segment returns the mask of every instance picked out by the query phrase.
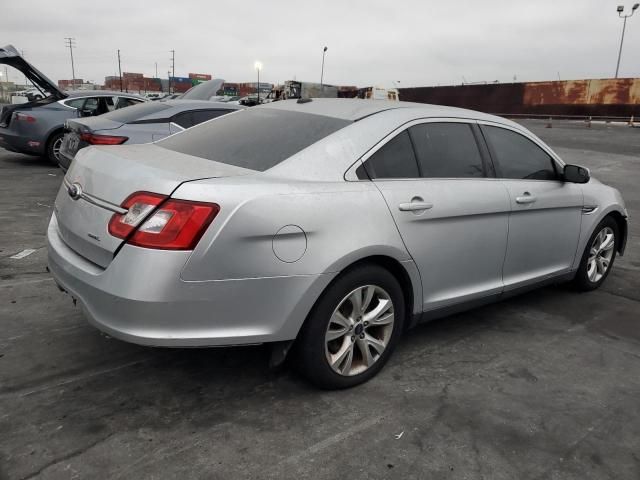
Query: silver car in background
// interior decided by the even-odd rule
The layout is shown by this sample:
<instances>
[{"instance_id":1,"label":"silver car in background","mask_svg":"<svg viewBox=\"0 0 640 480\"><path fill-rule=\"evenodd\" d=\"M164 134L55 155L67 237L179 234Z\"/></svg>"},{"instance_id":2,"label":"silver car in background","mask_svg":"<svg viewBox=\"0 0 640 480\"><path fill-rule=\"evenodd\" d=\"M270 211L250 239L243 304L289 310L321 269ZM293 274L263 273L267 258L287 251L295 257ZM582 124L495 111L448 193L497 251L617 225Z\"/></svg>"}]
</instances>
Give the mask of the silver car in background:
<instances>
[{"instance_id":1,"label":"silver car in background","mask_svg":"<svg viewBox=\"0 0 640 480\"><path fill-rule=\"evenodd\" d=\"M597 181L582 167L567 165L546 145L522 126L499 117L461 109L406 103L336 99L305 99L271 103L219 118L152 144L84 149L78 155L61 186L48 230L49 268L61 288L78 300L90 322L113 337L138 344L179 347L274 343L277 351L296 356L294 365L321 388L345 388L368 380L384 366L403 331L419 322L489 302L547 283L571 280L586 291L600 286L627 242L627 214L620 192Z\"/></svg>"},{"instance_id":2,"label":"silver car in background","mask_svg":"<svg viewBox=\"0 0 640 480\"><path fill-rule=\"evenodd\" d=\"M41 95L32 95L33 100L25 103L4 106L0 111L0 146L10 151L32 155L44 156L56 166L59 162L59 156L64 134L64 124L67 119L95 116L147 101L144 97L134 94L101 90L82 90L67 92L63 91L54 83L23 58L14 46L8 45L0 49L0 65L7 65L21 72L39 91Z\"/></svg>"},{"instance_id":3,"label":"silver car in background","mask_svg":"<svg viewBox=\"0 0 640 480\"><path fill-rule=\"evenodd\" d=\"M243 108L239 106L216 102L179 99L144 103L130 107L125 110L118 110L95 117L70 120L65 123L66 132L59 152L59 166L66 171L79 150L90 145L113 145L150 143L212 119Z\"/></svg>"}]
</instances>

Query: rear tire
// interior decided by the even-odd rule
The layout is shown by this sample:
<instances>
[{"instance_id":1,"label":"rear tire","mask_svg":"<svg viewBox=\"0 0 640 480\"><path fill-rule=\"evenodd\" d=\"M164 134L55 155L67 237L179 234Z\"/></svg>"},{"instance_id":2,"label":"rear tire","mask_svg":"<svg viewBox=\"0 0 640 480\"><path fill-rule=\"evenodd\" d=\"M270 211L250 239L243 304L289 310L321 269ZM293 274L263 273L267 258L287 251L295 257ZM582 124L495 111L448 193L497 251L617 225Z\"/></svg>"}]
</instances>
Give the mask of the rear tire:
<instances>
[{"instance_id":1,"label":"rear tire","mask_svg":"<svg viewBox=\"0 0 640 480\"><path fill-rule=\"evenodd\" d=\"M50 163L55 166L59 166L59 155L60 149L64 135L64 132L59 132L52 134L47 143L46 152L46 156Z\"/></svg>"},{"instance_id":2,"label":"rear tire","mask_svg":"<svg viewBox=\"0 0 640 480\"><path fill-rule=\"evenodd\" d=\"M329 389L349 388L367 381L377 374L387 362L402 333L405 316L404 296L400 284L388 270L376 265L369 264L358 266L345 272L334 281L322 295L307 318L294 347L296 365L303 375L320 388Z\"/></svg>"},{"instance_id":3,"label":"rear tire","mask_svg":"<svg viewBox=\"0 0 640 480\"><path fill-rule=\"evenodd\" d=\"M607 216L598 224L588 241L582 256L579 268L574 279L574 284L580 291L590 291L599 287L604 282L611 270L616 256L616 250L619 240L619 231L617 223L611 216Z\"/></svg>"}]
</instances>

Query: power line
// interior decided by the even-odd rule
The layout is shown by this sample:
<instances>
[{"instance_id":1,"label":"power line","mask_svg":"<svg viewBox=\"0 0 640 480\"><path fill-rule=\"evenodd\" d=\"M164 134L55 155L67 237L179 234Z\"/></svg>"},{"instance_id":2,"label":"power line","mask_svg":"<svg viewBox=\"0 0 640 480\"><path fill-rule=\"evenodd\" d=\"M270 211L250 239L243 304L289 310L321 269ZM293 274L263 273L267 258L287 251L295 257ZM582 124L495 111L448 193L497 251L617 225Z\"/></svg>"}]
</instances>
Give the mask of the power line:
<instances>
[{"instance_id":1,"label":"power line","mask_svg":"<svg viewBox=\"0 0 640 480\"><path fill-rule=\"evenodd\" d=\"M66 48L67 47L68 47L70 51L71 64L72 70L72 89L75 89L75 71L74 64L73 51L73 47L76 46L75 43L75 38L71 37L65 37Z\"/></svg>"}]
</instances>

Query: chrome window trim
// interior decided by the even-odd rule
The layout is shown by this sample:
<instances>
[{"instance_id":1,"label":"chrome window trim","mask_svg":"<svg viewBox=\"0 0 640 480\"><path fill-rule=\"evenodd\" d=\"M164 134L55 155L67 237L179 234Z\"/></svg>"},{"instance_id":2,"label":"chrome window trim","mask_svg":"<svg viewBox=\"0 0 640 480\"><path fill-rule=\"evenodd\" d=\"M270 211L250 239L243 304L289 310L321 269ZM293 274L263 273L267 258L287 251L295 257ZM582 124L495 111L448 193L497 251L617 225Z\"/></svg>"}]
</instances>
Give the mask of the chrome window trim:
<instances>
[{"instance_id":1,"label":"chrome window trim","mask_svg":"<svg viewBox=\"0 0 640 480\"><path fill-rule=\"evenodd\" d=\"M354 182L367 181L374 181L376 180L359 179L356 174L356 170L368 160L373 155L387 143L404 131L416 125L430 123L462 123L470 125L477 124L478 120L471 118L445 117L429 117L411 120L399 126L384 137L349 167L345 173L344 180ZM417 178L410 177L406 178L392 178L378 179L381 181L434 180L495 180L494 178L482 177L444 177L432 178L424 177Z\"/></svg>"},{"instance_id":2,"label":"chrome window trim","mask_svg":"<svg viewBox=\"0 0 640 480\"><path fill-rule=\"evenodd\" d=\"M558 172L561 174L566 164L554 151L534 135L527 131L508 125L497 122L482 120L477 120L478 125L483 125L501 128L512 131L528 139L550 156L554 162L556 162L558 168ZM523 179L509 179L503 178L503 180L526 180L538 182L543 181L560 181L558 180L545 180Z\"/></svg>"}]
</instances>

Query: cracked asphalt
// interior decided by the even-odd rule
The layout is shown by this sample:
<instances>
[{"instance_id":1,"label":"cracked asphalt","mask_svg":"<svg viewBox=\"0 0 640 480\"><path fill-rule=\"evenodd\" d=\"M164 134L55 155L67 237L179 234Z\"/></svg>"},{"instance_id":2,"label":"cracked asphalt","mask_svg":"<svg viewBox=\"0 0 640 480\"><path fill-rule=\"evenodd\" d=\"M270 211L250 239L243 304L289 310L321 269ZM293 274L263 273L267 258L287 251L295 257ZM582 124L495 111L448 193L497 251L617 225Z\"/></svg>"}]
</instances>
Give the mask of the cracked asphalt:
<instances>
[{"instance_id":1,"label":"cracked asphalt","mask_svg":"<svg viewBox=\"0 0 640 480\"><path fill-rule=\"evenodd\" d=\"M544 129L545 122L527 121L526 125L553 146L566 161L590 167L594 176L622 190L633 222L626 255L618 260L601 290L580 294L565 286L554 286L418 327L406 336L385 369L371 382L351 390L335 392L317 391L287 368L270 372L265 347L210 349L155 349L131 345L109 338L88 325L69 297L59 291L46 271L45 230L63 173L41 159L0 151L0 451L0 479L134 478L139 479L181 478L332 479L348 476L353 479L639 479L640 473L640 226L640 130L614 125L555 122L552 129ZM20 260L9 257L26 248L36 251Z\"/></svg>"}]
</instances>

